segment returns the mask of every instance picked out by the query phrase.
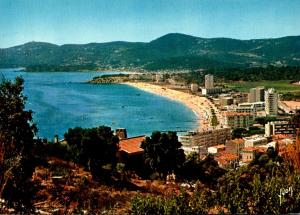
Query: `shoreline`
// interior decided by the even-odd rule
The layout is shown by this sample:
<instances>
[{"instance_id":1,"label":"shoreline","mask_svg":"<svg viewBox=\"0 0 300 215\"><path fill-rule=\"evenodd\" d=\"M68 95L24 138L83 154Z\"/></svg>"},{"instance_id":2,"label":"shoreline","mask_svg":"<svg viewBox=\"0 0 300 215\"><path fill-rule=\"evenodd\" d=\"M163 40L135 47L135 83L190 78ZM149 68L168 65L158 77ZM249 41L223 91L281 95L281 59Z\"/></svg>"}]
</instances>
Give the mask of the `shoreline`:
<instances>
[{"instance_id":1,"label":"shoreline","mask_svg":"<svg viewBox=\"0 0 300 215\"><path fill-rule=\"evenodd\" d=\"M164 86L158 86L158 85L141 82L126 82L122 84L124 84L137 88L141 90L165 97L175 101L181 102L184 105L193 111L193 112L197 117L198 124L197 131L204 131L213 129L209 122L208 117L210 115L210 111L209 111L212 107L216 112L217 110L213 104L205 97L200 97L195 95L182 92L176 90L170 89ZM221 125L220 118L217 113L218 120Z\"/></svg>"}]
</instances>

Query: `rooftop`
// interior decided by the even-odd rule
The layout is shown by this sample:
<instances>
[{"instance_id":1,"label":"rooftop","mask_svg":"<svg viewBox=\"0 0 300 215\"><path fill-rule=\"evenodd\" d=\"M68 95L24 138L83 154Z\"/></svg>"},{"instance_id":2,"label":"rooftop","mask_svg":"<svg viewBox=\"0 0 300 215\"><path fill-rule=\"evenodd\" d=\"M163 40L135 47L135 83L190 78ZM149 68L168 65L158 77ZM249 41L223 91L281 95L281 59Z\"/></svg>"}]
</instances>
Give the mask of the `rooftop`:
<instances>
[{"instance_id":1,"label":"rooftop","mask_svg":"<svg viewBox=\"0 0 300 215\"><path fill-rule=\"evenodd\" d=\"M244 137L244 140L253 141L255 141L266 140L267 138L263 136L254 135L249 137Z\"/></svg>"},{"instance_id":2,"label":"rooftop","mask_svg":"<svg viewBox=\"0 0 300 215\"><path fill-rule=\"evenodd\" d=\"M278 134L271 136L274 138L272 139L279 140L289 138L293 136L292 134Z\"/></svg>"},{"instance_id":3,"label":"rooftop","mask_svg":"<svg viewBox=\"0 0 300 215\"><path fill-rule=\"evenodd\" d=\"M141 152L145 151L140 147L142 142L145 140L145 136L136 136L138 137L133 137L125 139L120 140L119 143L119 151L123 151L129 154L143 153Z\"/></svg>"},{"instance_id":4,"label":"rooftop","mask_svg":"<svg viewBox=\"0 0 300 215\"><path fill-rule=\"evenodd\" d=\"M281 102L283 103L287 106L292 109L299 109L300 107L300 102L298 101L285 101Z\"/></svg>"},{"instance_id":5,"label":"rooftop","mask_svg":"<svg viewBox=\"0 0 300 215\"><path fill-rule=\"evenodd\" d=\"M225 148L225 146L226 145L223 144L214 146L212 147L219 149Z\"/></svg>"},{"instance_id":6,"label":"rooftop","mask_svg":"<svg viewBox=\"0 0 300 215\"><path fill-rule=\"evenodd\" d=\"M224 152L220 152L219 154L214 157L219 158L221 158L229 161L230 160L234 160L238 158L238 156L236 154Z\"/></svg>"},{"instance_id":7,"label":"rooftop","mask_svg":"<svg viewBox=\"0 0 300 215\"><path fill-rule=\"evenodd\" d=\"M246 106L260 105L264 105L266 103L262 101L258 101L260 102L251 102L241 103L237 106L241 107Z\"/></svg>"},{"instance_id":8,"label":"rooftop","mask_svg":"<svg viewBox=\"0 0 300 215\"><path fill-rule=\"evenodd\" d=\"M247 147L241 150L244 152L252 152L254 151L259 152L263 152L261 153L266 152L266 148L262 147Z\"/></svg>"},{"instance_id":9,"label":"rooftop","mask_svg":"<svg viewBox=\"0 0 300 215\"><path fill-rule=\"evenodd\" d=\"M232 153L220 152L219 154L215 156L215 160L221 165L227 165L230 161L234 161L234 160L238 159L238 156Z\"/></svg>"},{"instance_id":10,"label":"rooftop","mask_svg":"<svg viewBox=\"0 0 300 215\"><path fill-rule=\"evenodd\" d=\"M253 114L241 112L224 112L224 116L250 116Z\"/></svg>"},{"instance_id":11,"label":"rooftop","mask_svg":"<svg viewBox=\"0 0 300 215\"><path fill-rule=\"evenodd\" d=\"M229 140L225 143L228 144L232 144L230 143L235 144L239 145L244 143L246 141L242 138L236 138L238 139Z\"/></svg>"}]
</instances>

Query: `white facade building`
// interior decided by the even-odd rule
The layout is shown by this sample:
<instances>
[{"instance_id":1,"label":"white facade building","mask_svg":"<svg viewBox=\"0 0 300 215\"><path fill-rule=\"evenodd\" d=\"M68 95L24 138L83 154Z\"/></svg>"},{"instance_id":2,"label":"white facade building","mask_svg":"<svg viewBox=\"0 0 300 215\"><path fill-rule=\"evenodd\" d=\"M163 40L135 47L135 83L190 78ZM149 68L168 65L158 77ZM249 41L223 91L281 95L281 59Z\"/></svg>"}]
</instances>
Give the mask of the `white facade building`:
<instances>
[{"instance_id":1,"label":"white facade building","mask_svg":"<svg viewBox=\"0 0 300 215\"><path fill-rule=\"evenodd\" d=\"M213 76L214 75L209 74L205 75L205 88L208 89L214 88L214 83Z\"/></svg>"},{"instance_id":2,"label":"white facade building","mask_svg":"<svg viewBox=\"0 0 300 215\"><path fill-rule=\"evenodd\" d=\"M198 92L199 88L198 84L193 83L189 86L191 87L191 92Z\"/></svg>"},{"instance_id":3,"label":"white facade building","mask_svg":"<svg viewBox=\"0 0 300 215\"><path fill-rule=\"evenodd\" d=\"M264 101L264 94L265 88L263 87L257 87L255 88L251 88L249 92L248 102L252 103L255 102L260 102Z\"/></svg>"},{"instance_id":4,"label":"white facade building","mask_svg":"<svg viewBox=\"0 0 300 215\"><path fill-rule=\"evenodd\" d=\"M245 148L248 147L253 147L261 145L266 145L268 142L266 137L262 137L256 136L258 137L250 137L244 138L245 142L244 144Z\"/></svg>"},{"instance_id":5,"label":"white facade building","mask_svg":"<svg viewBox=\"0 0 300 215\"><path fill-rule=\"evenodd\" d=\"M278 95L273 88L271 88L265 91L265 111L267 115L271 115L276 116L278 113Z\"/></svg>"}]
</instances>

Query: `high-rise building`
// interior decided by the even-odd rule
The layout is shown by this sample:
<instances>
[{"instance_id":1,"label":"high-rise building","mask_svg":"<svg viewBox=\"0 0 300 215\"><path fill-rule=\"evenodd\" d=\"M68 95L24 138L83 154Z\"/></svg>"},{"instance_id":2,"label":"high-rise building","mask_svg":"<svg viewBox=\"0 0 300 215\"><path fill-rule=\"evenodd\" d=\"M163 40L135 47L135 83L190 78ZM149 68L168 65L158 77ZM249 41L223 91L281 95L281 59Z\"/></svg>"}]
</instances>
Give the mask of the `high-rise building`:
<instances>
[{"instance_id":1,"label":"high-rise building","mask_svg":"<svg viewBox=\"0 0 300 215\"><path fill-rule=\"evenodd\" d=\"M210 89L214 88L214 83L213 76L214 75L208 74L206 75L205 76L205 87L206 89Z\"/></svg>"},{"instance_id":2,"label":"high-rise building","mask_svg":"<svg viewBox=\"0 0 300 215\"><path fill-rule=\"evenodd\" d=\"M257 102L264 101L264 91L265 91L264 87L257 87L255 88L251 88L249 92L248 102L253 103L253 102Z\"/></svg>"},{"instance_id":3,"label":"high-rise building","mask_svg":"<svg viewBox=\"0 0 300 215\"><path fill-rule=\"evenodd\" d=\"M248 102L250 103L255 102L256 98L256 88L251 88L249 91Z\"/></svg>"},{"instance_id":4,"label":"high-rise building","mask_svg":"<svg viewBox=\"0 0 300 215\"><path fill-rule=\"evenodd\" d=\"M265 88L263 87L257 87L256 90L256 102L261 102L265 101L264 95L265 91Z\"/></svg>"},{"instance_id":5,"label":"high-rise building","mask_svg":"<svg viewBox=\"0 0 300 215\"><path fill-rule=\"evenodd\" d=\"M267 115L272 115L276 116L278 113L278 95L273 88L271 88L265 91L265 111Z\"/></svg>"}]
</instances>

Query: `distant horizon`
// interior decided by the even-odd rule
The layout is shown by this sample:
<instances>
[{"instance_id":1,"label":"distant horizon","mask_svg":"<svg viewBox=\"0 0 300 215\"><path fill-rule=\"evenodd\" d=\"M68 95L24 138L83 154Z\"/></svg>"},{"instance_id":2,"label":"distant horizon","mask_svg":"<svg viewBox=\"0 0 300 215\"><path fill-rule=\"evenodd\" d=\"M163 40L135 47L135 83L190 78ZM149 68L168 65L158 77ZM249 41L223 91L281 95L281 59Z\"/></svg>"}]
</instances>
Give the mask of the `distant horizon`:
<instances>
[{"instance_id":1,"label":"distant horizon","mask_svg":"<svg viewBox=\"0 0 300 215\"><path fill-rule=\"evenodd\" d=\"M300 33L299 35L289 35L277 37L263 38L256 38L246 39L242 39L227 37L204 37L181 33L173 32L175 33L167 33L163 35L148 41L128 41L124 40L104 41L95 41L83 43L64 43L62 44L49 42L47 41L35 41L33 40L7 47L0 47L0 49L4 49L11 48L18 46L21 46L30 43L46 43L59 46L68 45L84 45L91 44L96 43L94 44L111 43L119 42L138 43L150 43L150 42L165 36L171 34L177 34L195 37L195 38L210 39L223 39L221 38L228 39L239 40L241 41L258 40L277 39L289 37L300 37Z\"/></svg>"},{"instance_id":2,"label":"distant horizon","mask_svg":"<svg viewBox=\"0 0 300 215\"><path fill-rule=\"evenodd\" d=\"M31 0L0 0L0 48L11 47L31 41L44 41L54 44L84 44L92 42L102 43L113 41L147 42L166 34L172 32L201 36L203 38L234 38L242 40L283 37L287 35L300 35L300 0L294 0L193 0L154 0L148 1L130 0Z\"/></svg>"}]
</instances>

